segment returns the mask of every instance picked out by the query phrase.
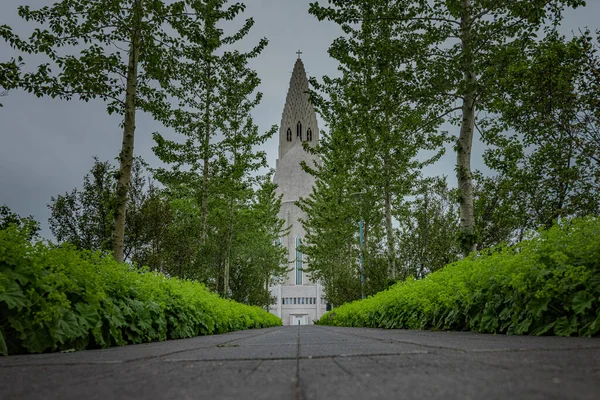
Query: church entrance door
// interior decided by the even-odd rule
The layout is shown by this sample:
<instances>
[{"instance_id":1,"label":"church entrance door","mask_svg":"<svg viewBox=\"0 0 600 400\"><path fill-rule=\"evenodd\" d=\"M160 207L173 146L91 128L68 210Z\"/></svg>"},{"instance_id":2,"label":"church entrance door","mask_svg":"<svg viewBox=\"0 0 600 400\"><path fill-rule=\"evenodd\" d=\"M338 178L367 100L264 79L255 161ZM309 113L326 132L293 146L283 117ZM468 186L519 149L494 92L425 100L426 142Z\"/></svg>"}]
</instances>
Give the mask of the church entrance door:
<instances>
[{"instance_id":1,"label":"church entrance door","mask_svg":"<svg viewBox=\"0 0 600 400\"><path fill-rule=\"evenodd\" d=\"M291 315L291 325L305 325L307 324L306 319L306 315Z\"/></svg>"}]
</instances>

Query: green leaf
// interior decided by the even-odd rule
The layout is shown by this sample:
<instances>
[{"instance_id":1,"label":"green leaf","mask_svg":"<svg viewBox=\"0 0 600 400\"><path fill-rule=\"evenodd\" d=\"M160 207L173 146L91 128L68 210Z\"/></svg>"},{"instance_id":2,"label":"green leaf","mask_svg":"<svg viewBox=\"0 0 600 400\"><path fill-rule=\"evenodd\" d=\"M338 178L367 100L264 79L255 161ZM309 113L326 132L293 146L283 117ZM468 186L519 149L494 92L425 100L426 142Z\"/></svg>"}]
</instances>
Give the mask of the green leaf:
<instances>
[{"instance_id":1,"label":"green leaf","mask_svg":"<svg viewBox=\"0 0 600 400\"><path fill-rule=\"evenodd\" d=\"M87 331L87 327L80 325L75 313L69 310L65 310L61 318L56 321L55 327L53 331L53 337L59 342L63 344L74 340L79 337L83 336Z\"/></svg>"},{"instance_id":2,"label":"green leaf","mask_svg":"<svg viewBox=\"0 0 600 400\"><path fill-rule=\"evenodd\" d=\"M0 355L8 356L8 350L3 334L1 330L0 331Z\"/></svg>"},{"instance_id":3,"label":"green leaf","mask_svg":"<svg viewBox=\"0 0 600 400\"><path fill-rule=\"evenodd\" d=\"M586 291L581 291L576 293L574 297L573 296L572 307L573 311L577 314L583 314L588 309L592 308L592 304L594 300L594 298L591 294Z\"/></svg>"},{"instance_id":4,"label":"green leaf","mask_svg":"<svg viewBox=\"0 0 600 400\"><path fill-rule=\"evenodd\" d=\"M533 329L530 333L530 335L539 336L540 336L546 333L555 326L555 322L550 322L552 323L549 323L540 327Z\"/></svg>"},{"instance_id":5,"label":"green leaf","mask_svg":"<svg viewBox=\"0 0 600 400\"><path fill-rule=\"evenodd\" d=\"M7 305L9 309L17 308L18 311L20 311L24 308L29 307L31 304L27 298L24 295L20 287L16 282L8 281L5 287L4 286L4 291L0 292L0 302L4 301Z\"/></svg>"},{"instance_id":6,"label":"green leaf","mask_svg":"<svg viewBox=\"0 0 600 400\"><path fill-rule=\"evenodd\" d=\"M86 329L96 328L100 322L101 322L97 311L95 307L91 305L83 303L79 303L74 307L77 311L77 318L80 325Z\"/></svg>"},{"instance_id":7,"label":"green leaf","mask_svg":"<svg viewBox=\"0 0 600 400\"><path fill-rule=\"evenodd\" d=\"M34 326L29 329L23 334L21 334L22 344L29 352L34 353L40 353L45 351L49 349L56 349L55 341L49 333L46 327L38 323L38 326Z\"/></svg>"},{"instance_id":8,"label":"green leaf","mask_svg":"<svg viewBox=\"0 0 600 400\"><path fill-rule=\"evenodd\" d=\"M531 311L536 318L540 316L544 311L547 311L548 307L548 303L552 300L548 297L545 298L535 298L531 300L527 306L527 309Z\"/></svg>"},{"instance_id":9,"label":"green leaf","mask_svg":"<svg viewBox=\"0 0 600 400\"><path fill-rule=\"evenodd\" d=\"M514 328L514 333L519 335L527 333L532 323L532 321L531 317L528 317L522 321L519 322Z\"/></svg>"},{"instance_id":10,"label":"green leaf","mask_svg":"<svg viewBox=\"0 0 600 400\"><path fill-rule=\"evenodd\" d=\"M9 280L18 281L22 287L23 286L30 282L31 278L27 275L31 274L29 270L21 265L13 266L5 265L0 267L0 273L6 274Z\"/></svg>"},{"instance_id":11,"label":"green leaf","mask_svg":"<svg viewBox=\"0 0 600 400\"><path fill-rule=\"evenodd\" d=\"M598 312L597 316L594 321L591 322L582 327L579 332L580 336L590 337L596 334L600 331L600 312Z\"/></svg>"},{"instance_id":12,"label":"green leaf","mask_svg":"<svg viewBox=\"0 0 600 400\"><path fill-rule=\"evenodd\" d=\"M483 331L488 332L496 332L498 325L498 319L495 315L485 313L487 314L484 314L481 320L480 326Z\"/></svg>"},{"instance_id":13,"label":"green leaf","mask_svg":"<svg viewBox=\"0 0 600 400\"><path fill-rule=\"evenodd\" d=\"M564 316L556 320L554 328L554 333L559 336L570 336L577 331L577 321L576 316L570 319Z\"/></svg>"},{"instance_id":14,"label":"green leaf","mask_svg":"<svg viewBox=\"0 0 600 400\"><path fill-rule=\"evenodd\" d=\"M510 320L511 316L512 310L510 307L506 307L500 312L499 316L500 320Z\"/></svg>"}]
</instances>

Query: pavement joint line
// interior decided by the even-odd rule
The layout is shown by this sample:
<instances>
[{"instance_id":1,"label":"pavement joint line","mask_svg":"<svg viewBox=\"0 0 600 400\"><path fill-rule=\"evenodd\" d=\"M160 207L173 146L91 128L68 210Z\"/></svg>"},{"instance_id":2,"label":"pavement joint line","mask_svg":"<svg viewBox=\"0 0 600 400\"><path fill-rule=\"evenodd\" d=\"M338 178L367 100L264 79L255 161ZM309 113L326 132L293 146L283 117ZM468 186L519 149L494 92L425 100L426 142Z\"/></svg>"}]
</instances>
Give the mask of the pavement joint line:
<instances>
[{"instance_id":1,"label":"pavement joint line","mask_svg":"<svg viewBox=\"0 0 600 400\"><path fill-rule=\"evenodd\" d=\"M394 356L426 354L430 354L430 352L422 350L415 350L411 351L396 352L384 353L356 354L321 355L313 356L300 356L264 358L257 357L243 358L218 358L196 359L164 359L159 361L172 363L187 362L194 362L198 363L211 362L225 362L248 361L275 361L298 360L326 359L341 358L356 358L371 357ZM0 365L0 368L38 367L59 366L70 366L114 364L126 364L122 361L105 361L89 362L62 362L40 363L17 364L7 365Z\"/></svg>"},{"instance_id":2,"label":"pavement joint line","mask_svg":"<svg viewBox=\"0 0 600 400\"><path fill-rule=\"evenodd\" d=\"M333 358L332 361L345 373L350 376L354 376L353 374L340 364L338 360L335 358Z\"/></svg>"},{"instance_id":3,"label":"pavement joint line","mask_svg":"<svg viewBox=\"0 0 600 400\"><path fill-rule=\"evenodd\" d=\"M328 329L322 326L318 326L328 331L361 338L365 339L376 340L386 343L398 343L409 344L429 348L454 351L466 354L474 353L515 352L555 351L560 350L570 351L577 350L581 350L600 349L600 346L593 346L570 347L548 348L512 348L490 349L483 349L467 350L458 348L430 345L424 344L406 340L401 340L393 338L381 338L359 335L334 329Z\"/></svg>"},{"instance_id":4,"label":"pavement joint line","mask_svg":"<svg viewBox=\"0 0 600 400\"><path fill-rule=\"evenodd\" d=\"M365 336L355 334L333 329L329 329L319 326L323 329L345 335L357 337L370 340L375 340L389 344L393 344L398 343L415 345L417 346L436 349L441 350L448 350L455 351L463 353L467 353L467 351L460 349L448 347L439 346L422 344L409 341L395 339L393 338L381 338Z\"/></svg>"},{"instance_id":5,"label":"pavement joint line","mask_svg":"<svg viewBox=\"0 0 600 400\"><path fill-rule=\"evenodd\" d=\"M75 366L98 365L111 365L124 364L124 362L119 360L114 361L102 361L68 362L58 362L36 363L8 364L0 365L0 369L5 369L27 367L40 367L63 366Z\"/></svg>"},{"instance_id":6,"label":"pavement joint line","mask_svg":"<svg viewBox=\"0 0 600 400\"><path fill-rule=\"evenodd\" d=\"M541 352L550 351L565 351L588 350L600 350L600 346L586 346L582 347L570 347L548 348L511 348L489 349L477 349L465 351L467 353L488 353L503 352L507 353L512 352L530 352L543 351Z\"/></svg>"},{"instance_id":7,"label":"pavement joint line","mask_svg":"<svg viewBox=\"0 0 600 400\"><path fill-rule=\"evenodd\" d=\"M300 324L297 331L297 339L296 362L296 374L294 388L294 400L303 400L302 392L300 384Z\"/></svg>"},{"instance_id":8,"label":"pavement joint line","mask_svg":"<svg viewBox=\"0 0 600 400\"><path fill-rule=\"evenodd\" d=\"M227 358L193 359L166 359L162 361L169 362L224 362L247 361L275 361L298 360L328 359L337 358L354 358L386 356L399 356L406 355L429 354L431 353L427 351L416 350L412 351L397 352L383 353L357 354L318 355L316 356L301 356L279 357L267 358L263 357L237 358Z\"/></svg>"},{"instance_id":9,"label":"pavement joint line","mask_svg":"<svg viewBox=\"0 0 600 400\"><path fill-rule=\"evenodd\" d=\"M380 363L374 357L381 357L424 354L430 354L432 353L424 350L414 350L410 351L383 353L356 354L321 355L313 356L299 356L285 357L263 358L220 358L198 359L165 359L160 361L172 363L189 362L197 363L218 362L256 361L259 361L259 365L255 367L255 371L260 364L266 361L278 361L324 359L364 358L368 358L377 363ZM49 363L34 363L6 365L0 365L0 368L38 367L59 366L103 365L120 364L124 364L124 361L98 361L96 362L71 362L61 363L57 362ZM571 349L547 349L543 351L569 350L586 350L579 348ZM491 366L502 367L494 364L489 364ZM594 371L600 373L600 369ZM480 362L476 358L474 361Z\"/></svg>"},{"instance_id":10,"label":"pavement joint line","mask_svg":"<svg viewBox=\"0 0 600 400\"><path fill-rule=\"evenodd\" d=\"M101 365L105 364L109 365L118 364L123 364L123 361L119 360L111 360L107 361L97 361L69 362L52 362L28 363L6 364L0 365L0 369L3 368L16 368L20 367L43 366L70 365Z\"/></svg>"},{"instance_id":11,"label":"pavement joint line","mask_svg":"<svg viewBox=\"0 0 600 400\"><path fill-rule=\"evenodd\" d=\"M208 346L204 346L182 350L180 350L164 354L151 356L142 357L134 359L128 360L124 360L124 363L128 363L156 359L166 357L185 352L200 350L210 348L217 348L218 345L224 345L229 344L233 342L246 340L252 338L267 334L269 332L262 332L256 334L247 336L242 338L238 338L216 344Z\"/></svg>"},{"instance_id":12,"label":"pavement joint line","mask_svg":"<svg viewBox=\"0 0 600 400\"><path fill-rule=\"evenodd\" d=\"M234 342L252 338L267 334L268 332L263 332L256 334L234 339L216 344L205 346L195 347L183 350L179 350L163 354L135 358L124 360L97 361L95 362L56 362L11 364L0 363L0 368L6 368L26 366L47 366L62 365L66 366L83 365L121 364L134 363L132 362L144 361L166 357L185 352L201 350L204 349L215 348L219 345L228 344ZM165 343L169 341L163 341L161 342L152 342L155 343ZM109 349L115 349L121 346L112 347ZM59 358L61 353L55 353ZM181 340L192 339L192 338L185 338ZM211 335L207 335L203 337L211 337ZM203 336L196 336L195 339ZM28 357L32 355L24 355ZM9 358L6 362L10 362ZM79 353L85 352L85 350Z\"/></svg>"},{"instance_id":13,"label":"pavement joint line","mask_svg":"<svg viewBox=\"0 0 600 400\"><path fill-rule=\"evenodd\" d=\"M491 362L487 362L479 359L472 359L469 361L472 361L485 366L490 367L496 368L505 371L512 371L516 368L513 365L512 367L503 365L495 364ZM564 373L564 371L559 369L552 369L543 368L544 365L539 365L535 363L532 363L524 368L530 371L533 370L542 371L546 371L550 372L552 371L557 372ZM579 368L575 368L571 367L571 372L576 371L578 374L590 372L590 370L583 369Z\"/></svg>"},{"instance_id":14,"label":"pavement joint line","mask_svg":"<svg viewBox=\"0 0 600 400\"><path fill-rule=\"evenodd\" d=\"M495 364L486 362L482 360L476 359L472 360L470 360L482 365L483 365L487 367L491 367L499 369L505 371L510 371L514 370L514 367L509 367Z\"/></svg>"},{"instance_id":15,"label":"pavement joint line","mask_svg":"<svg viewBox=\"0 0 600 400\"><path fill-rule=\"evenodd\" d=\"M262 365L265 360L260 360L248 374L244 377L244 381L246 381L253 373L257 371L258 368Z\"/></svg>"},{"instance_id":16,"label":"pavement joint line","mask_svg":"<svg viewBox=\"0 0 600 400\"><path fill-rule=\"evenodd\" d=\"M266 344L258 343L251 343L242 345L245 347L273 347L274 345L279 346L297 346L297 342L291 342L287 343L264 343ZM317 346L335 344L333 345L344 344L349 344L347 345L357 344L357 342L345 341L332 341L330 342L308 343L303 344L303 346ZM227 346L223 344L217 346L221 347L235 347L233 346Z\"/></svg>"}]
</instances>

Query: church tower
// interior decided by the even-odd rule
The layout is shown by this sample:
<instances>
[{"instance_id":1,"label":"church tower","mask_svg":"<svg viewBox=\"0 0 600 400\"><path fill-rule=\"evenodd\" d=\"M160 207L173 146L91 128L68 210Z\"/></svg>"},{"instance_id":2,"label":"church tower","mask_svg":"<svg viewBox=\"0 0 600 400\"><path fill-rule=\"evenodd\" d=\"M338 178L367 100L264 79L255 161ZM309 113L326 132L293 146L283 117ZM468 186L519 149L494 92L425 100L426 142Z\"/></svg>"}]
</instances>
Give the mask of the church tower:
<instances>
[{"instance_id":1,"label":"church tower","mask_svg":"<svg viewBox=\"0 0 600 400\"><path fill-rule=\"evenodd\" d=\"M279 144L274 181L278 186L276 195L282 195L282 203L279 217L285 220L285 226L291 228L286 236L281 238L281 243L287 250L289 272L280 284L271 288L271 293L278 301L272 306L270 311L281 318L284 325L311 324L325 313L326 305L323 299L321 286L316 282L311 282L304 270L307 266L307 261L298 248L306 234L299 220L304 217L304 213L294 203L302 197L305 198L309 196L315 183L314 177L302 170L300 163L303 161L312 166L317 159L302 148L305 142L310 146L315 146L319 140L319 132L316 115L308 96L308 82L302 60L298 57L293 70L282 116L279 132Z\"/></svg>"}]
</instances>

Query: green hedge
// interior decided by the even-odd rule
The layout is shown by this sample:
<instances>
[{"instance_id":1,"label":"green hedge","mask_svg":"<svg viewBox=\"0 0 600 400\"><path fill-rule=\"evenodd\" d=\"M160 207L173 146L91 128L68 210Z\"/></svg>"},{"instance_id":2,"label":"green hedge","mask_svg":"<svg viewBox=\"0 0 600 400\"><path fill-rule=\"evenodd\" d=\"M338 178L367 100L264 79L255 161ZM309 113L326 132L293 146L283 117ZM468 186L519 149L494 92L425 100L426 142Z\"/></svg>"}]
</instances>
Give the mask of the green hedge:
<instances>
[{"instance_id":1,"label":"green hedge","mask_svg":"<svg viewBox=\"0 0 600 400\"><path fill-rule=\"evenodd\" d=\"M512 247L497 247L449 265L421 280L411 280L394 285L390 289L364 300L346 304L327 313L319 320L320 324L343 326L390 328L450 330L470 330L479 332L538 335L544 334L594 336L600 332L600 219L580 219L556 226Z\"/></svg>"},{"instance_id":2,"label":"green hedge","mask_svg":"<svg viewBox=\"0 0 600 400\"><path fill-rule=\"evenodd\" d=\"M68 349L102 348L111 346L191 337L244 329L269 327L281 325L281 319L257 307L244 305L220 298L196 282L167 277L162 274L134 270L129 266L97 252L79 251L69 247L59 247L42 243L30 244L25 233L11 227L0 232L0 354L32 353Z\"/></svg>"}]
</instances>

